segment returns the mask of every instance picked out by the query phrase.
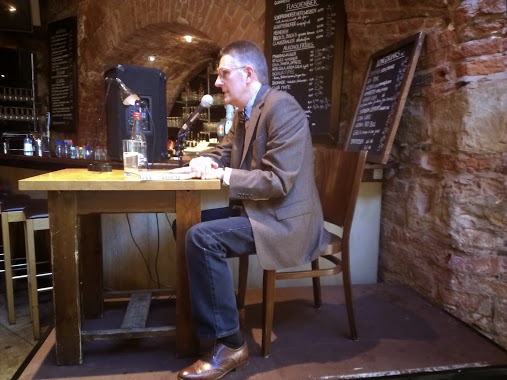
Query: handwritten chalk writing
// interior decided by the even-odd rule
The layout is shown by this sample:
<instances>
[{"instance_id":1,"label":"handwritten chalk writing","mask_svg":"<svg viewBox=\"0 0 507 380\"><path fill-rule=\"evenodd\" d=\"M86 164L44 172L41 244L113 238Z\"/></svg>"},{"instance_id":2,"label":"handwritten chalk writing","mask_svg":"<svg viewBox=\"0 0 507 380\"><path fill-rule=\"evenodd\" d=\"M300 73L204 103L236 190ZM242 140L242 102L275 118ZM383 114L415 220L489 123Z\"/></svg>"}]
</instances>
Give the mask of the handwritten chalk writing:
<instances>
[{"instance_id":1,"label":"handwritten chalk writing","mask_svg":"<svg viewBox=\"0 0 507 380\"><path fill-rule=\"evenodd\" d=\"M395 52L394 52L378 60L375 67L378 67L388 63L394 60L396 60L405 57L404 53L400 50Z\"/></svg>"},{"instance_id":2,"label":"handwritten chalk writing","mask_svg":"<svg viewBox=\"0 0 507 380\"><path fill-rule=\"evenodd\" d=\"M389 154L389 150L394 140L394 136L411 79L417 60L413 58L419 56L422 42L422 34L420 33L407 39L382 50L371 56L369 67L365 80L362 92L346 145L346 149L355 150L368 150L368 160L372 162L385 163Z\"/></svg>"},{"instance_id":3,"label":"handwritten chalk writing","mask_svg":"<svg viewBox=\"0 0 507 380\"><path fill-rule=\"evenodd\" d=\"M77 27L76 18L73 17L50 23L48 27L49 35L49 40L50 84L49 82L50 94L49 98L50 104L50 110L52 117L52 124L67 131L75 129L77 120L77 90L76 86L77 78L77 70L75 69L77 62Z\"/></svg>"},{"instance_id":4,"label":"handwritten chalk writing","mask_svg":"<svg viewBox=\"0 0 507 380\"><path fill-rule=\"evenodd\" d=\"M271 46L271 87L287 91L297 99L307 115L312 133L320 129L327 130L329 123L331 105L332 83L334 56L334 43L336 28L337 4L332 0L288 0L284 1L275 1L272 11L272 38L269 42Z\"/></svg>"},{"instance_id":5,"label":"handwritten chalk writing","mask_svg":"<svg viewBox=\"0 0 507 380\"><path fill-rule=\"evenodd\" d=\"M314 7L318 5L318 2L315 0L306 0L308 1L303 1L293 4L288 3L286 7L287 11L289 11L294 9L298 9Z\"/></svg>"}]
</instances>

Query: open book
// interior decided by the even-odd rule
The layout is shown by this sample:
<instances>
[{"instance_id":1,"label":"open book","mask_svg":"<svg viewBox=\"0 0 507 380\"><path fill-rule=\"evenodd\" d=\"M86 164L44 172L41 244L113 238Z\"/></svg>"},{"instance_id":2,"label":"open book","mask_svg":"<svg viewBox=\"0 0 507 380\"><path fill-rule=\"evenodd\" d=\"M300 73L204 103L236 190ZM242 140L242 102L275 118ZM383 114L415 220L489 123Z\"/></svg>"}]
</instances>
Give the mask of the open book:
<instances>
[{"instance_id":1,"label":"open book","mask_svg":"<svg viewBox=\"0 0 507 380\"><path fill-rule=\"evenodd\" d=\"M166 169L168 170L158 169L154 169L143 171L138 172L141 180L182 180L186 179L197 178L196 173L192 171L189 167L180 167L182 168Z\"/></svg>"}]
</instances>

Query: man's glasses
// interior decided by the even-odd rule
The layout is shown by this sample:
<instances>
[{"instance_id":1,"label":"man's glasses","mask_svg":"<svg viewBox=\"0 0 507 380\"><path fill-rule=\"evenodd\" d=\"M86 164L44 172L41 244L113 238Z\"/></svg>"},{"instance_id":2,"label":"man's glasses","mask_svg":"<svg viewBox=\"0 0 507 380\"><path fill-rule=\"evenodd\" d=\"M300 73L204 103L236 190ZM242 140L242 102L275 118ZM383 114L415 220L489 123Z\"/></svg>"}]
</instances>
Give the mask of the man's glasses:
<instances>
[{"instance_id":1,"label":"man's glasses","mask_svg":"<svg viewBox=\"0 0 507 380\"><path fill-rule=\"evenodd\" d=\"M226 80L232 71L240 69L243 69L247 66L240 66L242 67L237 67L229 69L221 69L223 68L218 69L218 75L221 79L222 80Z\"/></svg>"}]
</instances>

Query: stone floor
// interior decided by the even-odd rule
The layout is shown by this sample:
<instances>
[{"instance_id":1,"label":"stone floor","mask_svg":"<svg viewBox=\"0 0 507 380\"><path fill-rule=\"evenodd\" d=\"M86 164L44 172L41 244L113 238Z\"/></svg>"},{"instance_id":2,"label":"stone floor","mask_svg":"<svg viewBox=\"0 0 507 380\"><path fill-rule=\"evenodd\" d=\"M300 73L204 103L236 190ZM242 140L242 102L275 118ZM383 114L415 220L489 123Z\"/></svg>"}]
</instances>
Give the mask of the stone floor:
<instances>
[{"instance_id":1,"label":"stone floor","mask_svg":"<svg viewBox=\"0 0 507 380\"><path fill-rule=\"evenodd\" d=\"M20 367L31 354L37 345L43 343L35 340L34 341L26 288L17 287L15 301L16 319L16 323L12 325L8 323L5 293L4 279L1 275L0 296L0 380L9 380L13 378ZM51 293L44 293L40 295L41 332L44 337L47 333L53 317Z\"/></svg>"}]
</instances>

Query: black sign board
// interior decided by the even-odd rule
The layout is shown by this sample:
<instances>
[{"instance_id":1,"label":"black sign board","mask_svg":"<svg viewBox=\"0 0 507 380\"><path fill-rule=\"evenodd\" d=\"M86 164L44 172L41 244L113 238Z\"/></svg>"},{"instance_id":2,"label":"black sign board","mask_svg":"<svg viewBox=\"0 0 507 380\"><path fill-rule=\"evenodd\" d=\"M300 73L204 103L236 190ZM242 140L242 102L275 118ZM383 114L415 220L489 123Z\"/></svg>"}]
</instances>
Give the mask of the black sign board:
<instances>
[{"instance_id":1,"label":"black sign board","mask_svg":"<svg viewBox=\"0 0 507 380\"><path fill-rule=\"evenodd\" d=\"M331 126L338 126L343 60L343 50L345 30L345 13L343 1L329 0L275 0L266 2L266 54L271 75L271 84L273 88L286 91L294 96L307 114L312 135L323 135L332 139Z\"/></svg>"},{"instance_id":2,"label":"black sign board","mask_svg":"<svg viewBox=\"0 0 507 380\"><path fill-rule=\"evenodd\" d=\"M374 54L370 58L361 94L356 112L348 134L346 146L346 150L368 150L367 162L386 164L388 158L416 67L424 39L424 34L421 32L383 49Z\"/></svg>"},{"instance_id":3,"label":"black sign board","mask_svg":"<svg viewBox=\"0 0 507 380\"><path fill-rule=\"evenodd\" d=\"M50 92L49 103L52 121L50 126L56 130L72 132L76 130L77 126L77 21L76 16L64 19L48 24L49 46Z\"/></svg>"}]
</instances>

